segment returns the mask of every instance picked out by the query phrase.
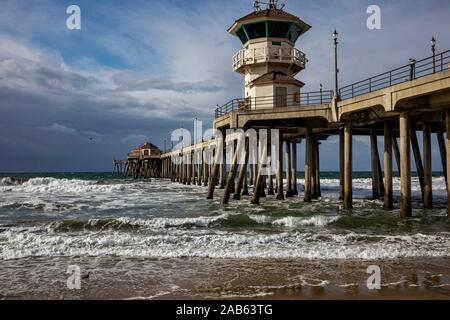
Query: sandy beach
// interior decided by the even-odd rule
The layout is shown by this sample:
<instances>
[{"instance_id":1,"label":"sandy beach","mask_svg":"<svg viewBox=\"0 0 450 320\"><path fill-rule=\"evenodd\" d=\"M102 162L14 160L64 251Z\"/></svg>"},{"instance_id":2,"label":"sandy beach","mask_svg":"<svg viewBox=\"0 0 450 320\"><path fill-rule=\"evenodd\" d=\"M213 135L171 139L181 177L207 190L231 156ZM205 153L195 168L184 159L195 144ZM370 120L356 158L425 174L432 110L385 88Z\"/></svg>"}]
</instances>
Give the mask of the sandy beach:
<instances>
[{"instance_id":1,"label":"sandy beach","mask_svg":"<svg viewBox=\"0 0 450 320\"><path fill-rule=\"evenodd\" d=\"M3 261L0 274L1 287L0 294L1 299L138 299L261 299L312 300L349 299L450 299L450 262L448 258L428 259L399 259L395 261L328 261L296 259L288 260L267 260L263 259L249 260L184 258L170 259L126 259L109 257L73 258L39 258ZM68 265L80 265L83 276L89 274L88 278L81 280L81 290L68 290L66 283L69 276L66 272ZM365 272L368 265L379 265L382 272L382 286L380 290L368 290L366 284L369 275Z\"/></svg>"}]
</instances>

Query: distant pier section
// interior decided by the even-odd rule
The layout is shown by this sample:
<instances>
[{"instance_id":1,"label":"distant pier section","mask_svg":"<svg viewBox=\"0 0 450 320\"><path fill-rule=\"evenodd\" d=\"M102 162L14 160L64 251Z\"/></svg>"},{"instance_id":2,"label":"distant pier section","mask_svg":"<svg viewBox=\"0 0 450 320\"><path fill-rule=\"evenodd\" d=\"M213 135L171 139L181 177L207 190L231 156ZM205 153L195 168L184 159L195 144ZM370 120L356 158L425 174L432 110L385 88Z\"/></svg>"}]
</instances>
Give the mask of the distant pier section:
<instances>
[{"instance_id":1,"label":"distant pier section","mask_svg":"<svg viewBox=\"0 0 450 320\"><path fill-rule=\"evenodd\" d=\"M145 178L160 178L161 162L161 150L156 146L148 142L132 150L128 155L127 160L113 160L113 175L128 177L133 177L134 179Z\"/></svg>"}]
</instances>

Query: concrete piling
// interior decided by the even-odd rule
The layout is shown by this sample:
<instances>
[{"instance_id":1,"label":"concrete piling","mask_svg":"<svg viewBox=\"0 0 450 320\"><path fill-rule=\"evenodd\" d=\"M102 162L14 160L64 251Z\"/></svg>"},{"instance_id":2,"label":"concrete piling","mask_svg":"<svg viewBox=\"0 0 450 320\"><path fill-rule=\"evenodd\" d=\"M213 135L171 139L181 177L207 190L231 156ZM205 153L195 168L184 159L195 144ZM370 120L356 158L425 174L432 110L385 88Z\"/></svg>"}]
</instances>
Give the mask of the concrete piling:
<instances>
[{"instance_id":1,"label":"concrete piling","mask_svg":"<svg viewBox=\"0 0 450 320\"><path fill-rule=\"evenodd\" d=\"M400 214L402 218L411 217L412 213L411 194L411 175L410 152L410 120L408 112L401 112L400 115L400 171L401 189L401 201Z\"/></svg>"}]
</instances>

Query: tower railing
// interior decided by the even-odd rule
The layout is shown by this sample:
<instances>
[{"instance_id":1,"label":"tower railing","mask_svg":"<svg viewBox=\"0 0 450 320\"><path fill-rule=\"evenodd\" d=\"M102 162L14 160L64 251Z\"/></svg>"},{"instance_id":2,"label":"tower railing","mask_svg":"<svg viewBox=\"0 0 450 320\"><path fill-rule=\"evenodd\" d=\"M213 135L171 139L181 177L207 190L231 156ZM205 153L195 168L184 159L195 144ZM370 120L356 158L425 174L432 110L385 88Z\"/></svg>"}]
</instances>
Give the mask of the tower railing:
<instances>
[{"instance_id":1,"label":"tower railing","mask_svg":"<svg viewBox=\"0 0 450 320\"><path fill-rule=\"evenodd\" d=\"M316 106L331 103L334 93L335 92L331 91L322 91L299 93L287 95L252 97L238 99L234 99L222 106L215 109L215 119L237 110L273 109L281 107L295 107Z\"/></svg>"},{"instance_id":2,"label":"tower railing","mask_svg":"<svg viewBox=\"0 0 450 320\"><path fill-rule=\"evenodd\" d=\"M430 57L417 61L411 60L409 64L372 77L349 85L344 87L339 90L339 97L342 99L347 99L382 89L398 84L406 82L449 69L450 59L450 49L441 53L436 54Z\"/></svg>"},{"instance_id":3,"label":"tower railing","mask_svg":"<svg viewBox=\"0 0 450 320\"><path fill-rule=\"evenodd\" d=\"M292 63L301 67L301 68L305 68L306 63L307 59L305 54L299 50L295 48L284 48L281 46L270 46L266 47L247 49L242 49L235 54L232 59L233 67L235 71L243 66L259 63L272 62L279 62Z\"/></svg>"}]
</instances>

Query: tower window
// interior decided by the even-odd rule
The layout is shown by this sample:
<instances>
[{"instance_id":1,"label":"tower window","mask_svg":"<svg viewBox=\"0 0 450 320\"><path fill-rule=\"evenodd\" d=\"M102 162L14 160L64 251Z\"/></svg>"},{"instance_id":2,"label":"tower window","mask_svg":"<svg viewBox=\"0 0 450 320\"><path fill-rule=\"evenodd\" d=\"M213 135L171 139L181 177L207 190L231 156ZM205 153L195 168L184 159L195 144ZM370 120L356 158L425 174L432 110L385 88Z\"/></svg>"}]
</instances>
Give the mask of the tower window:
<instances>
[{"instance_id":1,"label":"tower window","mask_svg":"<svg viewBox=\"0 0 450 320\"><path fill-rule=\"evenodd\" d=\"M245 29L250 39L254 39L259 38L266 37L266 35L265 22L258 22L260 23L248 24L250 25L245 25Z\"/></svg>"},{"instance_id":2,"label":"tower window","mask_svg":"<svg viewBox=\"0 0 450 320\"><path fill-rule=\"evenodd\" d=\"M295 42L301 34L302 33L302 29L296 25L294 24L293 23L290 29L289 33L287 37L290 41Z\"/></svg>"},{"instance_id":3,"label":"tower window","mask_svg":"<svg viewBox=\"0 0 450 320\"><path fill-rule=\"evenodd\" d=\"M271 37L282 38L286 38L288 34L290 27L291 24L289 23L284 22L268 21L269 36Z\"/></svg>"},{"instance_id":4,"label":"tower window","mask_svg":"<svg viewBox=\"0 0 450 320\"><path fill-rule=\"evenodd\" d=\"M244 45L249 40L245 32L244 27L241 27L236 33L236 34L239 38Z\"/></svg>"}]
</instances>

